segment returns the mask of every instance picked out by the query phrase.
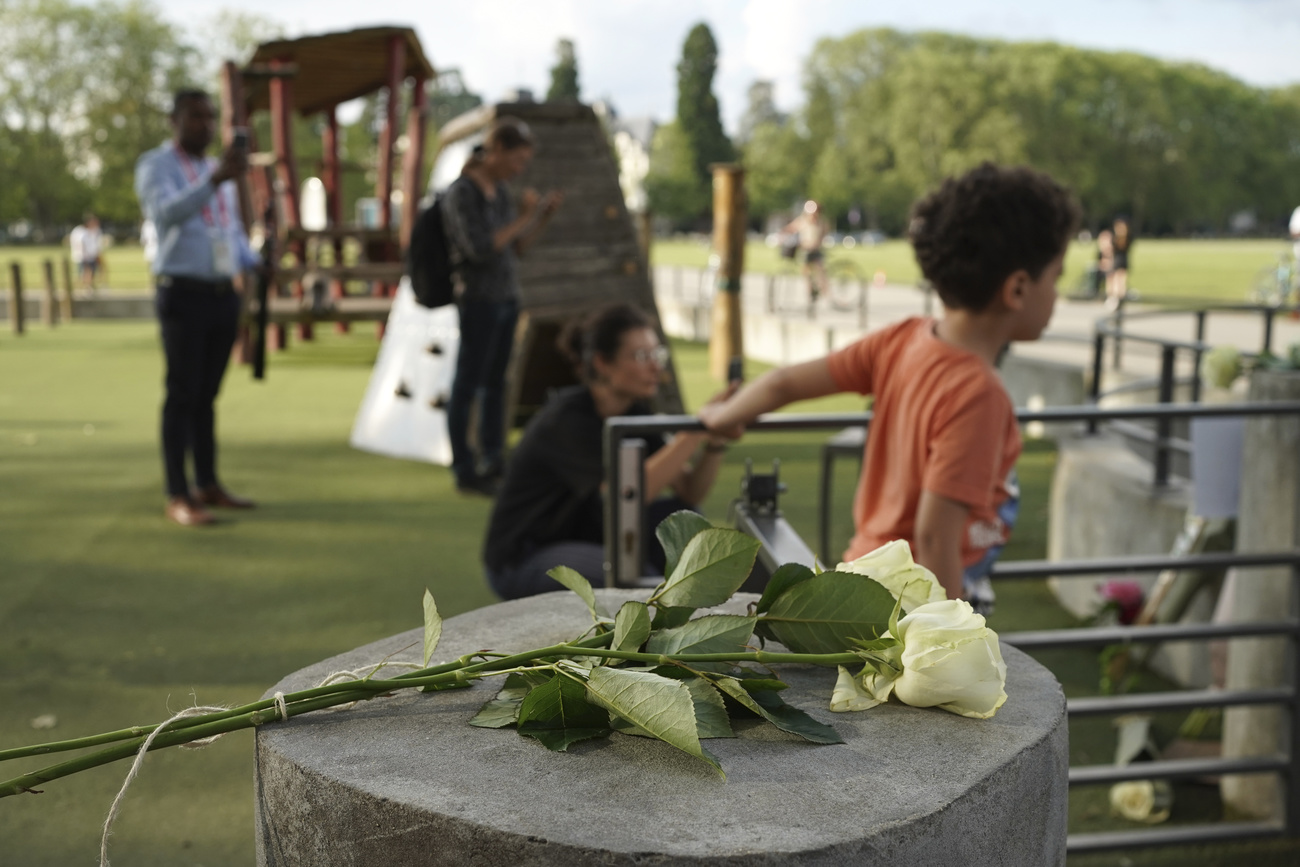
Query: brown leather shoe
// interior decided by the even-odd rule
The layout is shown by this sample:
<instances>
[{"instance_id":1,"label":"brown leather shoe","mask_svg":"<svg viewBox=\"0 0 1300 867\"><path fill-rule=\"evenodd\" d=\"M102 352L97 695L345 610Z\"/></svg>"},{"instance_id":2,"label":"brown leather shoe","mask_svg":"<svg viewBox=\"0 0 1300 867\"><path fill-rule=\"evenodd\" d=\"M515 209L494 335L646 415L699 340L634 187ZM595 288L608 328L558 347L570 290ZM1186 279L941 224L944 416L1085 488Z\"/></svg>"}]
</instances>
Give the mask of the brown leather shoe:
<instances>
[{"instance_id":1,"label":"brown leather shoe","mask_svg":"<svg viewBox=\"0 0 1300 867\"><path fill-rule=\"evenodd\" d=\"M212 485L204 488L192 490L191 498L197 503L221 508L238 509L253 509L256 505L254 501L234 495L219 485Z\"/></svg>"},{"instance_id":2,"label":"brown leather shoe","mask_svg":"<svg viewBox=\"0 0 1300 867\"><path fill-rule=\"evenodd\" d=\"M185 497L173 497L168 500L165 509L166 517L173 522L183 526L201 526L213 524L217 521L212 514L200 505Z\"/></svg>"}]
</instances>

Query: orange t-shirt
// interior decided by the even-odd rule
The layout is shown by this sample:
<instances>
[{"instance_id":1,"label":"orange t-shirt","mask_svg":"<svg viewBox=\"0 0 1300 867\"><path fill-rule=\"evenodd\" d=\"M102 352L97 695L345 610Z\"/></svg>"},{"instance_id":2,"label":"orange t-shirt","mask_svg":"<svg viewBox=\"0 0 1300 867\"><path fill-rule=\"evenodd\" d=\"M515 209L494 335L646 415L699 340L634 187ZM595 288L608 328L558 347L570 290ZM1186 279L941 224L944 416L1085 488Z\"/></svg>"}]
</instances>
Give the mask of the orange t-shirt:
<instances>
[{"instance_id":1,"label":"orange t-shirt","mask_svg":"<svg viewBox=\"0 0 1300 867\"><path fill-rule=\"evenodd\" d=\"M962 547L963 566L977 563L989 547L1005 543L1008 531L996 512L1009 495L1007 481L1022 448L1014 407L995 370L976 355L941 341L935 334L933 318L912 318L874 332L828 357L830 374L841 390L875 395L873 420L865 444L863 471L854 500L855 534L843 558L850 561L896 538L914 542L916 513L923 489L970 506Z\"/></svg>"}]
</instances>

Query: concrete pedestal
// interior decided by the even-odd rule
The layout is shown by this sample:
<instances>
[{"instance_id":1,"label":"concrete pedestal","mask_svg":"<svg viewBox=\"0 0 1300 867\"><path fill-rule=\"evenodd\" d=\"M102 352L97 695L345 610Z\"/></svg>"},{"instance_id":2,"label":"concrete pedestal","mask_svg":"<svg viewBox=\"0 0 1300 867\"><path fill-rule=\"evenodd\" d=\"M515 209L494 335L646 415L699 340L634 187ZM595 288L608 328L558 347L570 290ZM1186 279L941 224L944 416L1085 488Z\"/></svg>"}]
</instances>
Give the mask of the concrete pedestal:
<instances>
[{"instance_id":1,"label":"concrete pedestal","mask_svg":"<svg viewBox=\"0 0 1300 867\"><path fill-rule=\"evenodd\" d=\"M1246 420L1244 440L1237 541L1238 551L1283 551L1300 545L1300 420L1294 416L1259 416ZM1231 610L1233 621L1275 621L1293 610L1291 570L1284 568L1240 570L1232 585ZM1271 755L1287 752L1286 714L1279 707L1241 707L1225 711L1223 749L1225 757ZM1226 684L1231 690L1278 686L1286 678L1289 642L1280 638L1229 641ZM1280 818L1282 802L1281 782L1273 775L1226 776L1220 786L1225 804L1237 814L1261 818ZM1251 375L1250 396L1251 401L1300 400L1300 372L1261 370Z\"/></svg>"},{"instance_id":2,"label":"concrete pedestal","mask_svg":"<svg viewBox=\"0 0 1300 867\"><path fill-rule=\"evenodd\" d=\"M553 753L510 729L478 729L466 724L500 682L499 677L470 689L429 694L408 693L262 726L257 733L257 848L259 865L772 865L1064 865L1068 760L1064 697L1049 671L1005 644L1009 700L992 720L980 721L892 704L861 713L833 714L827 710L834 670L783 667L787 700L837 728L846 744L817 747L758 723L737 725L738 738L707 741L727 772L726 781L700 762L658 741L620 735L573 745L567 753ZM574 637L591 622L584 605L569 593L555 593L473 611L447 621L437 661L481 649L519 651ZM412 630L300 671L274 687L286 691L315 685L331 671L373 663L405 647L395 658L418 661L420 632ZM599 591L610 611L637 591Z\"/></svg>"}]
</instances>

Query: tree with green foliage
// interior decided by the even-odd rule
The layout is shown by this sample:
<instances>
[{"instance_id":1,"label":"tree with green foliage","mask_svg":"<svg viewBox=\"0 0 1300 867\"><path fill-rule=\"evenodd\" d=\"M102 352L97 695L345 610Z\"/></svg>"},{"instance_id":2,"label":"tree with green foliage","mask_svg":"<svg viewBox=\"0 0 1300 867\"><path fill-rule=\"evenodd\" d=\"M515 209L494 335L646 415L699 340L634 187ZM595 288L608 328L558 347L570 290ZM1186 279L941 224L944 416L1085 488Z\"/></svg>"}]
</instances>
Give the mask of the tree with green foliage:
<instances>
[{"instance_id":1,"label":"tree with green foliage","mask_svg":"<svg viewBox=\"0 0 1300 867\"><path fill-rule=\"evenodd\" d=\"M677 122L690 148L697 178L706 189L711 188L710 164L731 161L734 157L733 148L722 127L718 103L713 91L713 80L717 69L718 47L708 24L700 23L691 29L683 46L681 59L677 67L678 79Z\"/></svg>"},{"instance_id":2,"label":"tree with green foliage","mask_svg":"<svg viewBox=\"0 0 1300 867\"><path fill-rule=\"evenodd\" d=\"M809 167L815 151L811 142L794 124L769 120L755 126L743 149L742 161L746 170L746 185L750 216L761 224L766 215L780 212L791 213L808 194Z\"/></svg>"},{"instance_id":3,"label":"tree with green foliage","mask_svg":"<svg viewBox=\"0 0 1300 867\"><path fill-rule=\"evenodd\" d=\"M655 133L651 148L649 166L644 183L650 211L685 226L710 207L711 185L702 184L698 175L693 152L689 140L677 121L659 127Z\"/></svg>"},{"instance_id":4,"label":"tree with green foliage","mask_svg":"<svg viewBox=\"0 0 1300 867\"><path fill-rule=\"evenodd\" d=\"M1254 88L1200 65L1171 63L1135 54L1098 52L1049 43L1012 43L939 33L907 34L876 28L818 42L805 65L805 105L800 119L816 151L809 191L835 216L838 201L862 202L871 222L896 233L904 230L909 202L945 178L985 161L1030 164L1066 182L1079 197L1094 228L1120 213L1130 214L1141 232L1178 233L1225 230L1233 213L1254 209L1263 224L1281 226L1300 197L1300 103L1294 90Z\"/></svg>"},{"instance_id":5,"label":"tree with green foliage","mask_svg":"<svg viewBox=\"0 0 1300 867\"><path fill-rule=\"evenodd\" d=\"M571 39L559 39L556 46L557 62L550 70L551 80L546 99L547 102L575 102L580 100L580 90L575 45Z\"/></svg>"}]
</instances>

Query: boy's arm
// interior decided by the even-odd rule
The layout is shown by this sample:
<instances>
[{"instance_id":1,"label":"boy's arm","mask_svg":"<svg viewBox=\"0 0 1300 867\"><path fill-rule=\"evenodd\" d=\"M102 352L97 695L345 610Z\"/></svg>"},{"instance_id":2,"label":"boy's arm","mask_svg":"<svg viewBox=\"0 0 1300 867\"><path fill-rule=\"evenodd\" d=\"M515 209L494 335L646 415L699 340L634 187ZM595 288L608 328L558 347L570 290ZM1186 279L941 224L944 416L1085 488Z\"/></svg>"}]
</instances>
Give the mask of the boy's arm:
<instances>
[{"instance_id":1,"label":"boy's arm","mask_svg":"<svg viewBox=\"0 0 1300 867\"><path fill-rule=\"evenodd\" d=\"M963 567L961 555L961 544L970 509L966 504L923 489L916 513L914 560L934 573L950 600L963 598Z\"/></svg>"},{"instance_id":2,"label":"boy's arm","mask_svg":"<svg viewBox=\"0 0 1300 867\"><path fill-rule=\"evenodd\" d=\"M712 433L734 439L742 435L745 426L758 416L795 401L814 398L836 393L842 390L832 377L827 359L821 358L788 367L771 370L743 387L727 400L702 407L698 417Z\"/></svg>"}]
</instances>

